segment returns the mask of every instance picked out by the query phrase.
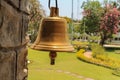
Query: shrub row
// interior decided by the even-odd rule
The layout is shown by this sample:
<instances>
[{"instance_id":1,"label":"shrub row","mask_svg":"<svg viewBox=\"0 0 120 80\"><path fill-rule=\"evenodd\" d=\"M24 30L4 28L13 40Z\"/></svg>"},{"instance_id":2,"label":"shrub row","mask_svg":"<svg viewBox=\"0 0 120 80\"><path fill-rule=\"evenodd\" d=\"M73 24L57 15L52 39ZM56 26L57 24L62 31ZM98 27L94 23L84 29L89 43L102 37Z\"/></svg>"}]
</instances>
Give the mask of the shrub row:
<instances>
[{"instance_id":1,"label":"shrub row","mask_svg":"<svg viewBox=\"0 0 120 80\"><path fill-rule=\"evenodd\" d=\"M85 62L93 64L100 66L101 66L111 69L115 70L115 69L120 67L120 61L110 58L108 58L104 56L101 55L97 56L95 57L97 58L89 58L85 57L83 53L85 52L82 50L81 50L77 52L77 58Z\"/></svg>"},{"instance_id":2,"label":"shrub row","mask_svg":"<svg viewBox=\"0 0 120 80\"><path fill-rule=\"evenodd\" d=\"M93 54L92 55L94 58L98 55L105 55L106 57L107 53L106 55L105 50L101 45L93 43L92 45L91 43L91 49Z\"/></svg>"}]
</instances>

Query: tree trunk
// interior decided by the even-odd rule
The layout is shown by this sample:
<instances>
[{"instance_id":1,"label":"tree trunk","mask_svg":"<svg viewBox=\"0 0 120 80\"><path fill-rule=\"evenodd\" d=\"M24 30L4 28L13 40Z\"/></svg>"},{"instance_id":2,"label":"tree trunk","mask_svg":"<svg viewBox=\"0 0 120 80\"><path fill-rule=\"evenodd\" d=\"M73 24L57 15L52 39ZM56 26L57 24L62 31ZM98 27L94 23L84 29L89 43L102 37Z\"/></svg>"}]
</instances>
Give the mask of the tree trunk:
<instances>
[{"instance_id":1,"label":"tree trunk","mask_svg":"<svg viewBox=\"0 0 120 80\"><path fill-rule=\"evenodd\" d=\"M0 0L0 80L27 80L27 74L28 76L27 69L27 61L26 57L28 52L27 51L26 45L27 43L25 38L28 24L29 19L28 18L29 11L28 10L28 0Z\"/></svg>"},{"instance_id":2,"label":"tree trunk","mask_svg":"<svg viewBox=\"0 0 120 80\"><path fill-rule=\"evenodd\" d=\"M103 37L100 42L100 45L103 46L105 42L105 39Z\"/></svg>"},{"instance_id":3,"label":"tree trunk","mask_svg":"<svg viewBox=\"0 0 120 80\"><path fill-rule=\"evenodd\" d=\"M107 40L107 37L105 33L101 35L101 39L100 44L102 47L105 43L105 40Z\"/></svg>"}]
</instances>

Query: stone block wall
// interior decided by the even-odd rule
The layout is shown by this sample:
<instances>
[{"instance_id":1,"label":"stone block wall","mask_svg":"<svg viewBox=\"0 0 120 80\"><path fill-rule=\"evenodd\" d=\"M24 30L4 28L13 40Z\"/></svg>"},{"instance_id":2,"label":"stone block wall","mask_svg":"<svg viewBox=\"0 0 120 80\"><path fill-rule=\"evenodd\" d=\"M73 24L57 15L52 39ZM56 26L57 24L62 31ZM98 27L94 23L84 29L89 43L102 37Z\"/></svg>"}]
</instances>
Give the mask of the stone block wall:
<instances>
[{"instance_id":1,"label":"stone block wall","mask_svg":"<svg viewBox=\"0 0 120 80\"><path fill-rule=\"evenodd\" d=\"M26 32L28 27L29 17L28 18L29 12L29 0L0 0L0 80L27 80L27 74L28 76L27 67L27 49L26 45L27 43L25 38L26 36Z\"/></svg>"}]
</instances>

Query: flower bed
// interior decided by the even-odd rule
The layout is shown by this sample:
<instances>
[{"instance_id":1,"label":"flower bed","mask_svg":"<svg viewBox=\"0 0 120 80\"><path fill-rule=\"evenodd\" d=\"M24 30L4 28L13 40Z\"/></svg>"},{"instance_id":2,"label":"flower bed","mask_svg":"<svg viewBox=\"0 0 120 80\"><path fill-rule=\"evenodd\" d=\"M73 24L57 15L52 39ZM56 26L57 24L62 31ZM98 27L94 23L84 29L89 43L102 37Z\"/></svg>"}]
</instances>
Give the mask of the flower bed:
<instances>
[{"instance_id":1,"label":"flower bed","mask_svg":"<svg viewBox=\"0 0 120 80\"><path fill-rule=\"evenodd\" d=\"M83 49L77 52L77 58L88 63L95 64L96 65L105 67L111 69L115 70L115 69L120 67L120 61L119 61L116 59L111 58L103 56L98 55L100 56L96 56L96 58L86 58L88 57L84 56L84 52L85 52Z\"/></svg>"}]
</instances>

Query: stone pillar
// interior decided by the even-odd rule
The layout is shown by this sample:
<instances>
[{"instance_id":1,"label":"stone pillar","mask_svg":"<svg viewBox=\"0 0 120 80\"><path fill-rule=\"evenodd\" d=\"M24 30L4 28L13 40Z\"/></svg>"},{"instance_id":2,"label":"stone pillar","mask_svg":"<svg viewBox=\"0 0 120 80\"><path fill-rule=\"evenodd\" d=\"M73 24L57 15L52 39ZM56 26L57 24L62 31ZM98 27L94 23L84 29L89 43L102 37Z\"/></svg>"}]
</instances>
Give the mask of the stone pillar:
<instances>
[{"instance_id":1,"label":"stone pillar","mask_svg":"<svg viewBox=\"0 0 120 80\"><path fill-rule=\"evenodd\" d=\"M26 57L28 52L27 51L26 45L27 43L25 38L27 29L28 27L28 23L29 19L28 17L29 13L28 8L29 10L29 6L28 1L30 0L0 0L0 80L27 80L27 74L28 76L27 69L27 61Z\"/></svg>"}]
</instances>

